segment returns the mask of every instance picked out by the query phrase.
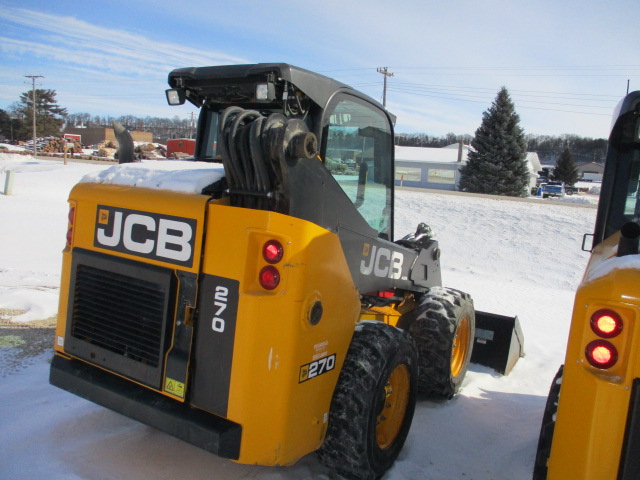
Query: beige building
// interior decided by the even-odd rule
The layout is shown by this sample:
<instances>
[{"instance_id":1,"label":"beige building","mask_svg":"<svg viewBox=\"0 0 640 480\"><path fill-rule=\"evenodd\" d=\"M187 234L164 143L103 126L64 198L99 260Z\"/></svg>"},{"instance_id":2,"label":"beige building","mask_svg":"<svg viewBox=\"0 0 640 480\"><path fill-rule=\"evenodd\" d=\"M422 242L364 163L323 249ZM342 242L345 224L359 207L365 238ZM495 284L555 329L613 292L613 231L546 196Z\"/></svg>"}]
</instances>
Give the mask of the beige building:
<instances>
[{"instance_id":1,"label":"beige building","mask_svg":"<svg viewBox=\"0 0 640 480\"><path fill-rule=\"evenodd\" d=\"M103 127L96 127L80 128L67 126L62 134L78 135L81 137L80 142L81 144L86 146L97 145L105 141L109 141L116 142L116 140L113 128ZM148 143L153 143L153 132L134 131L131 132L132 139L137 142Z\"/></svg>"},{"instance_id":2,"label":"beige building","mask_svg":"<svg viewBox=\"0 0 640 480\"><path fill-rule=\"evenodd\" d=\"M604 172L604 165L593 162L582 164L577 166L578 174L580 180L589 181L602 181L602 177Z\"/></svg>"},{"instance_id":3,"label":"beige building","mask_svg":"<svg viewBox=\"0 0 640 480\"><path fill-rule=\"evenodd\" d=\"M441 148L395 146L395 184L399 186L405 186L449 190L458 190L461 166L467 163L470 146L462 144L454 144ZM529 188L535 187L538 173L541 169L539 158L536 152L527 152L526 158L529 170Z\"/></svg>"}]
</instances>

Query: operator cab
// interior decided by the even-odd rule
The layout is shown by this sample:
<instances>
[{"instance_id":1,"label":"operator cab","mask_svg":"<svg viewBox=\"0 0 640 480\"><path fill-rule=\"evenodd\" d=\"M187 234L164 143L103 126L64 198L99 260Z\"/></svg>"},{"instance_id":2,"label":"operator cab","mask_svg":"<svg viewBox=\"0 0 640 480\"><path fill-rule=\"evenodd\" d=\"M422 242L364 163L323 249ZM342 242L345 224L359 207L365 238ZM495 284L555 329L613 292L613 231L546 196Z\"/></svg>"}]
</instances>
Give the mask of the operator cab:
<instances>
[{"instance_id":1,"label":"operator cab","mask_svg":"<svg viewBox=\"0 0 640 480\"><path fill-rule=\"evenodd\" d=\"M187 101L200 108L195 155L195 161L223 162L220 133L226 126L221 124L222 112L231 105L255 111L266 117L272 114L282 114L288 119L300 119L317 138L319 146L318 157L309 161L321 161L342 191L370 227L376 231L378 237L389 240L393 238L393 196L394 178L393 117L376 101L335 80L287 64L258 64L176 69L169 74L169 83L173 88L167 90L167 99L170 105L180 105Z\"/></svg>"},{"instance_id":2,"label":"operator cab","mask_svg":"<svg viewBox=\"0 0 640 480\"><path fill-rule=\"evenodd\" d=\"M630 93L624 98L617 107L618 114L614 119L608 145L607 154L594 235L593 247L621 229L628 222L640 223L640 91Z\"/></svg>"}]
</instances>

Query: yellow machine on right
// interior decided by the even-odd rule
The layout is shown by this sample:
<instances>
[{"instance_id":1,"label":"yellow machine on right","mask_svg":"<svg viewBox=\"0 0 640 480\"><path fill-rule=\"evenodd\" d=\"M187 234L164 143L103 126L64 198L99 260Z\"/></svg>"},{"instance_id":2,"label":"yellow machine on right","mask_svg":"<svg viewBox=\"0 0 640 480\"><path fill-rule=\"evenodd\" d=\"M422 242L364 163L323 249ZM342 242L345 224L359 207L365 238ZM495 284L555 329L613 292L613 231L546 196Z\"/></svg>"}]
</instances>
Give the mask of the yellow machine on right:
<instances>
[{"instance_id":1,"label":"yellow machine on right","mask_svg":"<svg viewBox=\"0 0 640 480\"><path fill-rule=\"evenodd\" d=\"M640 256L639 252L640 220L640 90L629 94L618 104L613 118L590 258L582 281L576 295L565 361L552 383L543 418L533 476L533 480L640 480Z\"/></svg>"}]
</instances>

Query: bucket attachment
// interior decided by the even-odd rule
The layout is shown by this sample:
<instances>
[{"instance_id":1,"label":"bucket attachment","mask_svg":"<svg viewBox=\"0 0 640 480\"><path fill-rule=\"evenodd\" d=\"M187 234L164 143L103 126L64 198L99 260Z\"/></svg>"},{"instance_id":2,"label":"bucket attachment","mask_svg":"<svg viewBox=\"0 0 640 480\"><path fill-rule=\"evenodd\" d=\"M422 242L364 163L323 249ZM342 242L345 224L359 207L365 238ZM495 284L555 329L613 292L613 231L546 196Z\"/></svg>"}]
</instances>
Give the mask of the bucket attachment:
<instances>
[{"instance_id":1,"label":"bucket attachment","mask_svg":"<svg viewBox=\"0 0 640 480\"><path fill-rule=\"evenodd\" d=\"M524 337L517 316L511 317L484 312L476 311L475 316L476 325L474 345L470 362L490 367L507 376L520 357L524 357Z\"/></svg>"}]
</instances>

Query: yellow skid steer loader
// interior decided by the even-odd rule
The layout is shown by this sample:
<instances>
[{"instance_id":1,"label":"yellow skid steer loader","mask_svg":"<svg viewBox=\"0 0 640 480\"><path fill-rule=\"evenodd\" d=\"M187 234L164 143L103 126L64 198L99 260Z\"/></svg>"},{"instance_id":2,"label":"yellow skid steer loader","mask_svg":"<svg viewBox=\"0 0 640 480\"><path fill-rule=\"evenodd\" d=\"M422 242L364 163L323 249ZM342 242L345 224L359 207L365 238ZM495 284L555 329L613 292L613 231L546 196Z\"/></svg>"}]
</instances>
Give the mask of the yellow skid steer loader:
<instances>
[{"instance_id":1,"label":"yellow skid steer loader","mask_svg":"<svg viewBox=\"0 0 640 480\"><path fill-rule=\"evenodd\" d=\"M533 476L534 480L636 480L640 478L640 255L638 248L640 232L640 90L627 95L618 105L613 119L594 232L591 257L576 295L565 360L552 383L543 418Z\"/></svg>"},{"instance_id":2,"label":"yellow skid steer loader","mask_svg":"<svg viewBox=\"0 0 640 480\"><path fill-rule=\"evenodd\" d=\"M136 177L131 138L124 128L117 128L121 162L93 181L79 184L71 191L67 243L64 253L60 309L50 381L55 385L219 455L246 464L287 465L316 450L322 463L349 479L378 479L394 462L407 438L418 392L450 399L459 390L477 342L478 361L506 373L522 353L522 335L515 319L475 312L469 295L441 285L440 248L425 223L416 232L394 242L394 118L374 100L335 80L282 63L176 69L169 74L168 102L176 106L187 101L200 108L195 156L179 165L197 167L201 175L174 178L168 182L126 182L118 179Z\"/></svg>"}]
</instances>

